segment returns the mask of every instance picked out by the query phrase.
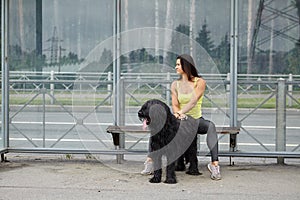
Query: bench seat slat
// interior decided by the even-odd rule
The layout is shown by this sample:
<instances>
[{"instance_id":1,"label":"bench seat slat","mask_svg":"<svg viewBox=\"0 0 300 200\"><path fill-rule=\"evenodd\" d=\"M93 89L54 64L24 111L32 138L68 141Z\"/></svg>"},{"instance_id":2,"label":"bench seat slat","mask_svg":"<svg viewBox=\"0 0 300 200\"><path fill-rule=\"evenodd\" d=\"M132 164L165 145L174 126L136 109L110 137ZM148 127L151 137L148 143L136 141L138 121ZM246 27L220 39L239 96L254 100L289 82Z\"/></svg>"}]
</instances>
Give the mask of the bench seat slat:
<instances>
[{"instance_id":1,"label":"bench seat slat","mask_svg":"<svg viewBox=\"0 0 300 200\"><path fill-rule=\"evenodd\" d=\"M145 134L146 133L150 133L150 131L148 130L143 130L143 127L138 125L131 125L127 126L108 126L106 130L107 130L108 133L141 133ZM217 133L222 134L238 134L240 130L238 127L216 127L216 129Z\"/></svg>"}]
</instances>

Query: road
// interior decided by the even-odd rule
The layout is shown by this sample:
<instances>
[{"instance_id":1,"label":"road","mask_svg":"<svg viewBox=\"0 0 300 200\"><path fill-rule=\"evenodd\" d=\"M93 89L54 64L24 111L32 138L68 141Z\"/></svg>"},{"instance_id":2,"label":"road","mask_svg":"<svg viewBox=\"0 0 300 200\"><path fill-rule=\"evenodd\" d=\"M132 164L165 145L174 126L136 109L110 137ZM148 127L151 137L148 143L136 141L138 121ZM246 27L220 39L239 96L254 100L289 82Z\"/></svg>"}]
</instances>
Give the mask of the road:
<instances>
[{"instance_id":1,"label":"road","mask_svg":"<svg viewBox=\"0 0 300 200\"><path fill-rule=\"evenodd\" d=\"M18 148L27 147L41 147L74 148L90 148L101 149L114 148L110 135L106 133L106 127L114 122L112 111L103 111L91 112L87 109L85 112L74 109L71 113L58 111L46 112L44 116L42 112L34 112L26 111L15 114L13 111L11 114L12 118L10 128L10 146ZM243 118L249 114L250 110L239 111L238 119L242 119L242 130L238 136L238 149L244 151L275 151L276 131L276 115L275 111L261 110L253 113L243 120ZM300 111L288 110L286 124L286 151L299 150L300 139L299 135L300 129ZM225 115L218 111L207 110L202 113L206 119L210 119L218 125L228 125L229 121ZM135 109L125 112L125 118L126 124L139 124L141 123L137 117ZM219 144L221 150L228 150L228 144L229 140L227 136L220 136ZM126 138L126 147L129 147L142 137L139 135L133 135L130 137ZM147 150L148 139L146 135L134 148ZM201 148L205 152L207 149L205 139L206 136L200 136ZM45 118L45 124L42 123Z\"/></svg>"}]
</instances>

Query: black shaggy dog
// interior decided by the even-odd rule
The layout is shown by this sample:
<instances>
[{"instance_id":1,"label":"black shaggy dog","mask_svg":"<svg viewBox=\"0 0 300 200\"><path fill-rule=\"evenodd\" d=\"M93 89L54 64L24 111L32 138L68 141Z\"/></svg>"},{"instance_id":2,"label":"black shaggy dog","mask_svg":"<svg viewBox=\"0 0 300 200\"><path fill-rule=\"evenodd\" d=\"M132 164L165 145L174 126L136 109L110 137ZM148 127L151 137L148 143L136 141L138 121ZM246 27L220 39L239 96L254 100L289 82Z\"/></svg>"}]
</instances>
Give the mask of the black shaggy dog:
<instances>
[{"instance_id":1,"label":"black shaggy dog","mask_svg":"<svg viewBox=\"0 0 300 200\"><path fill-rule=\"evenodd\" d=\"M165 156L167 161L166 174L166 180L163 182L171 184L177 183L175 173L176 163L177 159L183 155L187 155L187 160L191 163L187 174L197 175L199 174L198 167L198 163L196 154L197 149L196 142L196 137L198 125L197 120L196 120L189 116L187 120L179 120L172 114L168 105L161 101L156 99L152 99L144 103L138 113L139 118L143 123L149 127L151 134L149 142L150 144L150 150L149 157L151 157L154 163L154 176L150 180L151 183L157 183L161 182L162 172L162 156Z\"/></svg>"}]
</instances>

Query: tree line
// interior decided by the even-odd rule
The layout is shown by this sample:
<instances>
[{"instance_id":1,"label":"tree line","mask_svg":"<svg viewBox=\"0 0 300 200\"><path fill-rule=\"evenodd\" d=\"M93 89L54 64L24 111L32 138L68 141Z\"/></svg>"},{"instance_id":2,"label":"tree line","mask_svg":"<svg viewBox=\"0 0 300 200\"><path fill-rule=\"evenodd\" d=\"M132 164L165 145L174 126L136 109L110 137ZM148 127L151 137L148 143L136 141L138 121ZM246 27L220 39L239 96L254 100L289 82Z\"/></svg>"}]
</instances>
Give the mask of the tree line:
<instances>
[{"instance_id":1,"label":"tree line","mask_svg":"<svg viewBox=\"0 0 300 200\"><path fill-rule=\"evenodd\" d=\"M270 74L269 70L270 58L270 51L272 51L273 59L272 74L300 74L300 42L296 43L294 48L287 52L270 50L262 51L257 51L253 59L252 74ZM8 46L9 62L10 70L14 71L15 70L42 71L41 66L47 67L48 66L59 65L61 66L71 64L77 64L83 62L84 58L78 58L77 54L73 52L70 52L66 55L60 57L56 63L47 63L46 55L38 56L34 50L30 52L23 51L19 45ZM230 38L229 33L226 32L217 46L211 37L211 32L209 31L208 24L205 22L197 34L195 40L197 42L204 48L211 57L217 66L220 73L226 73L230 72ZM170 52L166 57L160 56L154 56L144 48L129 52L128 56L122 55L120 59L121 61L121 66L125 66L129 63L139 63L143 62L154 63L165 63L174 64L177 55L173 55ZM239 47L238 73L244 74L247 73L247 56L245 56L246 47ZM101 64L112 60L112 52L109 50L104 50L101 55L99 55ZM188 36L190 33L190 28L188 25L180 24L175 30ZM176 38L173 38L171 44L173 49L179 48L180 43L176 42ZM104 71L112 71L112 63L108 63L108 68ZM122 71L126 72L126 66Z\"/></svg>"},{"instance_id":2,"label":"tree line","mask_svg":"<svg viewBox=\"0 0 300 200\"><path fill-rule=\"evenodd\" d=\"M253 74L300 74L300 41L289 51L273 51L275 50L257 51L255 54L253 59L252 70L251 70ZM207 23L204 23L197 35L195 41L199 43L207 52L211 57L217 66L220 73L226 73L230 72L230 38L229 33L225 33L218 45L215 44L211 37L211 32L209 31ZM121 64L130 63L134 63L147 62L145 63L157 62L161 63L165 62L169 64L174 64L176 59L177 55L170 53L165 58L161 56L157 57L153 56L145 49L140 49L130 52L129 57L122 56L121 60ZM246 54L247 47L239 47L238 73L245 74L247 73L247 56L242 56ZM190 32L190 28L188 25L180 24L175 30L185 35L189 36ZM173 38L171 43L172 47L171 48L180 52L181 44L177 40L177 38ZM271 73L268 71L270 62L270 51L272 51L273 57L273 64ZM101 58L105 60L105 56L112 57L112 53L106 50L103 54ZM112 70L112 66L111 65L107 71ZM126 68L124 67L123 71L126 71Z\"/></svg>"}]
</instances>

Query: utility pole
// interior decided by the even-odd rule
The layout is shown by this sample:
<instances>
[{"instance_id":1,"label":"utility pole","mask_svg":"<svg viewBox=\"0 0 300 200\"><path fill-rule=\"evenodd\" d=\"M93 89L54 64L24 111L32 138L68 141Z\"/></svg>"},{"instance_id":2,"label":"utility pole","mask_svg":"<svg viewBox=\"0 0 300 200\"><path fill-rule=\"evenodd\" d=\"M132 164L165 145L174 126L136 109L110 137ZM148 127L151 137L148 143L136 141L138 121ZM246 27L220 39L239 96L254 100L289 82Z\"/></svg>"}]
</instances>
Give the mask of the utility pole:
<instances>
[{"instance_id":1,"label":"utility pole","mask_svg":"<svg viewBox=\"0 0 300 200\"><path fill-rule=\"evenodd\" d=\"M50 65L54 65L58 64L58 72L62 71L61 70L61 61L62 51L64 51L67 49L62 48L60 44L63 40L58 38L57 34L57 30L56 25L53 30L53 32L52 37L47 40L46 42L50 42L50 48L43 50L46 51L50 51Z\"/></svg>"}]
</instances>

